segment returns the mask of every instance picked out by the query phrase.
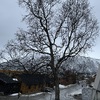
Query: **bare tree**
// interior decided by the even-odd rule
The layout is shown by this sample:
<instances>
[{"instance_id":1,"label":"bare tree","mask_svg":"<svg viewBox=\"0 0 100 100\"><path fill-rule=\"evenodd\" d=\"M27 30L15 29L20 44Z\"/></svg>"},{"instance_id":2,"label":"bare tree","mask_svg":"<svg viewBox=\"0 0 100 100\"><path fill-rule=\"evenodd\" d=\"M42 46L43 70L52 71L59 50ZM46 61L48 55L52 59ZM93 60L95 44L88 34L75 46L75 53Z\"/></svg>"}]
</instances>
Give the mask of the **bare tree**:
<instances>
[{"instance_id":1,"label":"bare tree","mask_svg":"<svg viewBox=\"0 0 100 100\"><path fill-rule=\"evenodd\" d=\"M15 40L12 42L10 42L10 46L8 47L12 48L11 50L16 49L21 52L24 52L30 54L34 54L36 58L37 57L39 58L42 56L49 56L50 58L48 62L47 66L50 66L51 69L55 80L55 100L60 100L59 91L59 80L58 76L59 72L59 68L62 66L63 62L67 60L70 57L74 57L79 54L85 52L93 46L94 40L98 34L98 25L97 21L94 17L91 12L91 8L89 6L88 0L68 0L64 1L56 0L17 0L19 1L19 5L26 8L28 14L23 18L24 22L25 20L28 26L28 30L26 31L25 31L21 29L16 33L16 40ZM58 58L56 57L59 56Z\"/></svg>"},{"instance_id":2,"label":"bare tree","mask_svg":"<svg viewBox=\"0 0 100 100\"><path fill-rule=\"evenodd\" d=\"M18 45L14 45L16 44L11 40L11 41L7 43L5 50L1 50L0 53L0 62L1 60L0 65L3 69L9 69L22 70L27 73L35 74L35 73L39 71L39 72L44 73L45 71L46 69L47 71L47 66L49 59L49 58L45 56L45 57L37 58L34 59L34 55L33 53L29 53L24 51L20 51L20 48L19 50ZM46 74L49 74L50 70L49 72Z\"/></svg>"}]
</instances>

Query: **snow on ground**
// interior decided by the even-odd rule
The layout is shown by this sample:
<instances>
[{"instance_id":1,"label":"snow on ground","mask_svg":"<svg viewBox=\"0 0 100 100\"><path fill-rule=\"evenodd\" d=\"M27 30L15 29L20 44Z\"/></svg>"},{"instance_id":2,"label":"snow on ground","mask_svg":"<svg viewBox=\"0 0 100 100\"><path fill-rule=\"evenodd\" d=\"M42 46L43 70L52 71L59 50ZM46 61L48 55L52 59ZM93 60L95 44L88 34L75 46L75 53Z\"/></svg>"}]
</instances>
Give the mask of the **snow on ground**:
<instances>
[{"instance_id":1,"label":"snow on ground","mask_svg":"<svg viewBox=\"0 0 100 100\"><path fill-rule=\"evenodd\" d=\"M82 92L82 88L84 88L80 85L78 84L75 84L71 85L60 91L62 92L60 94L61 100L77 100L73 98L73 96L79 93L81 94Z\"/></svg>"},{"instance_id":2,"label":"snow on ground","mask_svg":"<svg viewBox=\"0 0 100 100\"><path fill-rule=\"evenodd\" d=\"M66 86L60 84L59 86L60 88L60 96L61 100L77 100L73 98L75 97L72 97L77 94L82 94L82 90L84 86L83 87L83 83L82 85L80 84L73 84ZM45 99L43 99L44 100L54 100L55 95L54 91L52 92L50 92L43 95L45 95ZM42 100L42 97L41 99L38 100Z\"/></svg>"},{"instance_id":3,"label":"snow on ground","mask_svg":"<svg viewBox=\"0 0 100 100\"><path fill-rule=\"evenodd\" d=\"M59 88L61 89L66 87L66 86L59 84Z\"/></svg>"},{"instance_id":4,"label":"snow on ground","mask_svg":"<svg viewBox=\"0 0 100 100\"><path fill-rule=\"evenodd\" d=\"M71 93L69 94L72 96L80 94L82 94L82 89L80 89Z\"/></svg>"},{"instance_id":5,"label":"snow on ground","mask_svg":"<svg viewBox=\"0 0 100 100\"><path fill-rule=\"evenodd\" d=\"M13 93L15 94L11 94L10 96L18 96L18 93Z\"/></svg>"},{"instance_id":6,"label":"snow on ground","mask_svg":"<svg viewBox=\"0 0 100 100\"><path fill-rule=\"evenodd\" d=\"M84 88L83 84L73 84L66 86L60 84L59 86L60 88L60 96L61 100L78 100L73 97L73 96L79 94L83 93L82 92L83 86ZM51 92L42 92L34 94L26 95L20 95L20 98L27 97L27 95L30 99L28 100L33 100L31 99L36 100L54 100L55 96L55 92L53 91ZM19 95L17 94L13 94L9 96L14 96L18 97L15 95ZM22 100L24 99L19 99Z\"/></svg>"}]
</instances>

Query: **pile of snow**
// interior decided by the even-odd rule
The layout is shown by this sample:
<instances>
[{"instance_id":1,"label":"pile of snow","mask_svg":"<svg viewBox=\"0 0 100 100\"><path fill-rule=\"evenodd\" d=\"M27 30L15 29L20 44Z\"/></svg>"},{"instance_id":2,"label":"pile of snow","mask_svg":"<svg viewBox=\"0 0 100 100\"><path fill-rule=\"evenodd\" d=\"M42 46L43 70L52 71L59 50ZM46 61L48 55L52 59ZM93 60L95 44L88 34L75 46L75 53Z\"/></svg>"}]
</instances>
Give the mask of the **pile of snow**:
<instances>
[{"instance_id":1,"label":"pile of snow","mask_svg":"<svg viewBox=\"0 0 100 100\"><path fill-rule=\"evenodd\" d=\"M10 96L18 96L20 94L18 93L14 93L12 94L8 95Z\"/></svg>"},{"instance_id":2,"label":"pile of snow","mask_svg":"<svg viewBox=\"0 0 100 100\"><path fill-rule=\"evenodd\" d=\"M82 94L82 88L78 90L71 93L69 94L72 96Z\"/></svg>"},{"instance_id":3,"label":"pile of snow","mask_svg":"<svg viewBox=\"0 0 100 100\"><path fill-rule=\"evenodd\" d=\"M17 78L13 78L14 81L18 81L18 79Z\"/></svg>"},{"instance_id":4,"label":"pile of snow","mask_svg":"<svg viewBox=\"0 0 100 100\"><path fill-rule=\"evenodd\" d=\"M61 89L66 88L66 86L59 84L59 88Z\"/></svg>"}]
</instances>

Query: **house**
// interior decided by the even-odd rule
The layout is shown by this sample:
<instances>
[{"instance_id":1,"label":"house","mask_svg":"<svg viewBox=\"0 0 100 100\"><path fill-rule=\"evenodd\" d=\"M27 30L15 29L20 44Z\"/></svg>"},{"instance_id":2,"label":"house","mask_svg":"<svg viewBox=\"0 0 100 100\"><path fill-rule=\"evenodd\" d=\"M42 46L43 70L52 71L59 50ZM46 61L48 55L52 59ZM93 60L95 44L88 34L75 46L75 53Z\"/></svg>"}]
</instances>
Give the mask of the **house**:
<instances>
[{"instance_id":1,"label":"house","mask_svg":"<svg viewBox=\"0 0 100 100\"><path fill-rule=\"evenodd\" d=\"M3 73L0 73L0 93L7 95L10 94L14 93L18 93L20 90L20 83L18 81L14 81L12 78L7 75Z\"/></svg>"},{"instance_id":2,"label":"house","mask_svg":"<svg viewBox=\"0 0 100 100\"><path fill-rule=\"evenodd\" d=\"M53 86L53 82L49 76L45 74L34 74L22 73L24 74L20 74L16 75L16 78L20 81L21 85L20 91L22 91L20 92L25 94L26 93L34 93L39 92L45 87L52 87Z\"/></svg>"},{"instance_id":3,"label":"house","mask_svg":"<svg viewBox=\"0 0 100 100\"><path fill-rule=\"evenodd\" d=\"M70 70L66 70L64 73L60 73L59 82L60 84L64 85L75 84L77 79L77 73L74 72Z\"/></svg>"}]
</instances>

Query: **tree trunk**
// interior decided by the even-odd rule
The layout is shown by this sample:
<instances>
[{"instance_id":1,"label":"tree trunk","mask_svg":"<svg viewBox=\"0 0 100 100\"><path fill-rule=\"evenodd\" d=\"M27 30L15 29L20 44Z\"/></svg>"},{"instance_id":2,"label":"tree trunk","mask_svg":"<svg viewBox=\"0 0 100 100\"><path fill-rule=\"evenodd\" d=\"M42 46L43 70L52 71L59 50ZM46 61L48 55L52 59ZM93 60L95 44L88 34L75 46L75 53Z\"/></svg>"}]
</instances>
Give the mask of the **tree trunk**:
<instances>
[{"instance_id":1,"label":"tree trunk","mask_svg":"<svg viewBox=\"0 0 100 100\"><path fill-rule=\"evenodd\" d=\"M59 83L58 72L55 72L54 78L55 80L55 100L60 100L60 94Z\"/></svg>"}]
</instances>

